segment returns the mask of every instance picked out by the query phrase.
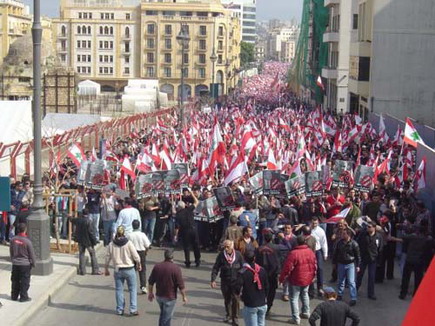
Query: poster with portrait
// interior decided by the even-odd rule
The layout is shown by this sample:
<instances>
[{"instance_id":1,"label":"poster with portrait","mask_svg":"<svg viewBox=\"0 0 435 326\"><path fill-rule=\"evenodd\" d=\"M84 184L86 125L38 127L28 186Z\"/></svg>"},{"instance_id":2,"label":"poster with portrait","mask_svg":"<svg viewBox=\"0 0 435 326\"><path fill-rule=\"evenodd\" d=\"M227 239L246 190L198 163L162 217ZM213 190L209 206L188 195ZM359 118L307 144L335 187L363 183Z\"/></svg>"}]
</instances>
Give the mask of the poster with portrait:
<instances>
[{"instance_id":1,"label":"poster with portrait","mask_svg":"<svg viewBox=\"0 0 435 326\"><path fill-rule=\"evenodd\" d=\"M374 185L373 183L374 173L374 167L364 165L360 165L356 167L355 176L355 189L362 192L368 192L372 190Z\"/></svg>"},{"instance_id":2,"label":"poster with portrait","mask_svg":"<svg viewBox=\"0 0 435 326\"><path fill-rule=\"evenodd\" d=\"M306 189L306 195L307 197L311 197L322 196L324 188L323 183L323 179L322 172L320 171L311 171L313 172L309 172L305 173Z\"/></svg>"},{"instance_id":3,"label":"poster with portrait","mask_svg":"<svg viewBox=\"0 0 435 326\"><path fill-rule=\"evenodd\" d=\"M189 186L189 171L188 164L186 163L173 163L172 166L172 170L178 170L180 178L180 188L184 188Z\"/></svg>"},{"instance_id":4,"label":"poster with portrait","mask_svg":"<svg viewBox=\"0 0 435 326\"><path fill-rule=\"evenodd\" d=\"M178 170L174 169L167 171L166 175L164 176L165 188L165 192L168 194L176 194L181 193L180 174Z\"/></svg>"},{"instance_id":5,"label":"poster with portrait","mask_svg":"<svg viewBox=\"0 0 435 326\"><path fill-rule=\"evenodd\" d=\"M98 189L101 190L106 184L104 177L105 161L103 160L98 159L90 164L89 165L89 179L87 183L94 189Z\"/></svg>"},{"instance_id":6,"label":"poster with portrait","mask_svg":"<svg viewBox=\"0 0 435 326\"><path fill-rule=\"evenodd\" d=\"M344 188L348 188L353 184L352 171L352 162L350 161L336 160L335 163L332 175L333 181L332 185L337 187Z\"/></svg>"},{"instance_id":7,"label":"poster with portrait","mask_svg":"<svg viewBox=\"0 0 435 326\"><path fill-rule=\"evenodd\" d=\"M154 194L156 194L160 192L165 192L165 178L168 171L160 171L156 172L153 172L152 175L152 181Z\"/></svg>"},{"instance_id":8,"label":"poster with portrait","mask_svg":"<svg viewBox=\"0 0 435 326\"><path fill-rule=\"evenodd\" d=\"M289 175L282 174L276 171L264 170L263 173L263 195L271 195L279 197L287 197L287 193L285 183L289 179Z\"/></svg>"},{"instance_id":9,"label":"poster with portrait","mask_svg":"<svg viewBox=\"0 0 435 326\"><path fill-rule=\"evenodd\" d=\"M252 192L255 194L262 194L263 190L263 172L260 172L256 174L249 179L249 183L252 189Z\"/></svg>"},{"instance_id":10,"label":"poster with portrait","mask_svg":"<svg viewBox=\"0 0 435 326\"><path fill-rule=\"evenodd\" d=\"M217 188L213 189L218 204L222 211L226 211L235 208L235 206L236 202L230 187L221 187Z\"/></svg>"},{"instance_id":11,"label":"poster with portrait","mask_svg":"<svg viewBox=\"0 0 435 326\"><path fill-rule=\"evenodd\" d=\"M286 181L285 184L287 193L289 197L291 197L301 195L305 193L305 187L306 189L305 180L305 176L297 176Z\"/></svg>"},{"instance_id":12,"label":"poster with portrait","mask_svg":"<svg viewBox=\"0 0 435 326\"><path fill-rule=\"evenodd\" d=\"M200 202L196 208L194 213L195 215L195 219L198 220L202 221L206 221L210 223L213 223L224 217L223 216L217 200L215 196L214 196L212 197Z\"/></svg>"},{"instance_id":13,"label":"poster with portrait","mask_svg":"<svg viewBox=\"0 0 435 326\"><path fill-rule=\"evenodd\" d=\"M138 199L140 199L154 195L153 194L153 184L152 173L148 174L143 174L138 176L136 180L135 188L135 192Z\"/></svg>"},{"instance_id":14,"label":"poster with portrait","mask_svg":"<svg viewBox=\"0 0 435 326\"><path fill-rule=\"evenodd\" d=\"M81 163L79 172L77 178L77 183L78 185L87 186L89 182L90 178L90 172L91 174L90 167L90 166L92 162L86 160L82 160Z\"/></svg>"}]
</instances>

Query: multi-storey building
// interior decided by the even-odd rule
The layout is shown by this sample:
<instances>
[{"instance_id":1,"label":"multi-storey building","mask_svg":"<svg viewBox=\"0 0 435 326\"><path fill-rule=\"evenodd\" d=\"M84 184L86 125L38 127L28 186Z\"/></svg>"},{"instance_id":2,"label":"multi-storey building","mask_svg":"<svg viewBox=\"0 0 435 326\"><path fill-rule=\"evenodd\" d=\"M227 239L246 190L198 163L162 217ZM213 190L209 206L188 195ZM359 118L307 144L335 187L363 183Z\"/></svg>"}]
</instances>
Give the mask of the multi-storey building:
<instances>
[{"instance_id":1,"label":"multi-storey building","mask_svg":"<svg viewBox=\"0 0 435 326\"><path fill-rule=\"evenodd\" d=\"M255 43L257 37L256 28L256 0L221 0L222 4L227 8L231 10L240 20L242 30L241 37L241 41L249 43Z\"/></svg>"},{"instance_id":2,"label":"multi-storey building","mask_svg":"<svg viewBox=\"0 0 435 326\"><path fill-rule=\"evenodd\" d=\"M127 83L127 79L137 77L140 73L139 61L140 35L140 13L139 0L87 0L83 1L73 0L61 0L60 13L60 18L54 20L54 34L58 55L62 64L72 67L84 79L91 79L102 84L103 88L118 89Z\"/></svg>"},{"instance_id":3,"label":"multi-storey building","mask_svg":"<svg viewBox=\"0 0 435 326\"><path fill-rule=\"evenodd\" d=\"M3 59L8 53L11 44L18 38L30 32L32 19L29 13L29 7L25 5L20 1L14 0L0 0L0 64L3 63Z\"/></svg>"},{"instance_id":4,"label":"multi-storey building","mask_svg":"<svg viewBox=\"0 0 435 326\"><path fill-rule=\"evenodd\" d=\"M323 36L323 42L328 44L328 65L322 69L322 77L326 79L326 93L324 105L328 108L339 113L344 113L349 111L348 87L349 81L349 64L350 44L356 40L357 29L358 25L358 8L357 4L358 0L325 0L324 4L329 10L329 22L328 27Z\"/></svg>"},{"instance_id":5,"label":"multi-storey building","mask_svg":"<svg viewBox=\"0 0 435 326\"><path fill-rule=\"evenodd\" d=\"M237 83L237 72L240 66L240 21L231 12L223 7L219 0L205 0L201 1L183 0L164 0L159 2L149 1L143 1L141 7L141 25L140 29L142 32L140 54L140 78L154 78L159 80L161 90L169 95L169 98L180 96L181 92L181 76L183 72L185 89L184 94L188 96L199 95L210 90L209 85L217 83L217 93L212 92L214 96L228 93ZM180 31L182 25L188 32L190 40L189 45L183 50L176 38Z\"/></svg>"},{"instance_id":6,"label":"multi-storey building","mask_svg":"<svg viewBox=\"0 0 435 326\"><path fill-rule=\"evenodd\" d=\"M291 27L278 28L271 31L267 39L268 44L266 57L269 59L285 62L290 62L294 59L296 49L297 41L299 36L300 30L298 26L289 26Z\"/></svg>"},{"instance_id":7,"label":"multi-storey building","mask_svg":"<svg viewBox=\"0 0 435 326\"><path fill-rule=\"evenodd\" d=\"M176 98L180 92L182 59L186 95L198 95L210 90L210 84L218 84L216 95L222 94L235 87L240 63L240 20L222 6L219 0L162 0L158 2L149 0L61 0L60 18L54 20L55 24L54 31L59 58L64 65L73 67L82 79L90 79L100 83L104 89L119 90L127 84L128 79L139 78L158 79L162 91L167 92L170 98ZM176 38L181 29L182 23L190 38L189 46L183 51ZM209 58L215 58L215 62Z\"/></svg>"}]
</instances>

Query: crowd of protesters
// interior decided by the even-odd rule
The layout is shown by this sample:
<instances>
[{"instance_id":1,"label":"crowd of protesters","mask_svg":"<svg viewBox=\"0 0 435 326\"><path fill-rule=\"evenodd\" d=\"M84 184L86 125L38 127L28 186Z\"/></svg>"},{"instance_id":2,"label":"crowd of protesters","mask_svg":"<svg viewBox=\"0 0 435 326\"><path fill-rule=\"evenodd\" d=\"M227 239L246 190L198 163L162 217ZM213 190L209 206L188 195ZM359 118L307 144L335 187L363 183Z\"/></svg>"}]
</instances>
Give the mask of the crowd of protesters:
<instances>
[{"instance_id":1,"label":"crowd of protesters","mask_svg":"<svg viewBox=\"0 0 435 326\"><path fill-rule=\"evenodd\" d=\"M135 269L140 271L140 290L154 300L153 284L157 285L157 301L161 309L161 325L169 325L177 295L158 284L164 281L160 269L182 292L183 300L187 301L180 270L174 266L172 252L165 252L165 261L151 274L148 290L146 286L146 252L152 247L183 247L186 269L191 267L190 250L193 250L195 267L201 266L201 250L219 252L211 272L211 287L216 289L218 274L225 307L224 322L239 324L239 300L244 302L243 317L246 325L264 325L267 317L271 314L277 290L282 283L281 300L291 302L290 323L299 325L302 317L314 325L318 319L327 320L321 325L343 325L348 316L356 326L360 319L349 306L355 306L361 294L376 301L376 284L398 277L402 278L399 299L406 299L411 273L415 274L414 290L410 293L415 293L433 256L432 214L417 197L414 181L416 177L415 148L403 142L401 135L392 140L355 115L334 115L306 105L289 91L281 92L282 77L287 67L269 62L264 68L264 73L247 82L240 91L244 103L228 102L218 111L210 113L192 112L184 126L172 115L159 121L149 128L135 132L125 139L114 139L100 156L114 162L107 173L107 186L99 190L87 188L77 183L79 168L68 156L60 163L56 174L48 173L45 179L46 192L51 194L55 183L59 190L72 190L77 193L74 204L80 220L74 220L75 236L80 246L80 274L85 274L84 253L87 249L92 256L92 274L100 274L93 247L101 240L107 248L106 276L110 261L114 262L116 290L116 314L123 315L123 282L127 281L130 293L130 314L137 315L136 282ZM308 196L303 193L294 196L264 195L249 182L249 178L270 167L289 175L315 171L327 165L332 172L337 160L353 161L352 172L359 165L373 166L378 172L369 190L356 189L352 180L345 186L330 185L327 179L320 196ZM127 157L138 174L150 173L167 165L162 153L167 153L171 162L188 162L191 173L188 186L171 195L160 192L142 197L134 188L135 178L125 176L119 172L120 163ZM232 165L239 152L246 154L247 172L229 183L236 206L220 210L212 221L195 219L198 203L212 197L214 188L224 186ZM22 181L12 182L12 207L0 223L0 239L4 244L14 236L17 223L25 223L33 197L30 178L24 175ZM66 236L68 229L67 197L54 197L51 203L61 236ZM217 128L224 148L216 160L212 154ZM329 284L336 284L336 289L327 286L324 265L329 259L333 266ZM317 295L327 300L312 311L309 300ZM278 95L265 96L262 89L279 89ZM348 208L348 214L333 223L328 222ZM139 168L145 154L152 159L145 167ZM367 271L368 276L367 291L360 286ZM87 151L85 160L92 160L93 152ZM343 302L348 287L349 305ZM249 138L253 139L253 145L248 147ZM355 128L357 136L349 136ZM299 312L299 297L303 309Z\"/></svg>"}]
</instances>

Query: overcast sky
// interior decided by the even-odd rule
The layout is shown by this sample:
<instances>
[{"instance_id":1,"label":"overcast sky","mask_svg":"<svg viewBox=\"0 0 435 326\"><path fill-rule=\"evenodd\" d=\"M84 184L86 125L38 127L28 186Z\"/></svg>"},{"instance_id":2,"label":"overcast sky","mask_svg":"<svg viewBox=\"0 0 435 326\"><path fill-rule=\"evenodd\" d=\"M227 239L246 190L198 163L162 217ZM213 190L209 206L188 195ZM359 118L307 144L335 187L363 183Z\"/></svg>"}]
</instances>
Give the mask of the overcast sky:
<instances>
[{"instance_id":1,"label":"overcast sky","mask_svg":"<svg viewBox=\"0 0 435 326\"><path fill-rule=\"evenodd\" d=\"M299 22L301 17L302 4L303 0L257 0L257 16L258 20L267 20L275 18L283 20L289 20L295 17ZM59 0L41 0L41 9L43 15L47 15L51 17L57 17L59 14ZM27 4L32 4L34 0L22 0Z\"/></svg>"}]
</instances>

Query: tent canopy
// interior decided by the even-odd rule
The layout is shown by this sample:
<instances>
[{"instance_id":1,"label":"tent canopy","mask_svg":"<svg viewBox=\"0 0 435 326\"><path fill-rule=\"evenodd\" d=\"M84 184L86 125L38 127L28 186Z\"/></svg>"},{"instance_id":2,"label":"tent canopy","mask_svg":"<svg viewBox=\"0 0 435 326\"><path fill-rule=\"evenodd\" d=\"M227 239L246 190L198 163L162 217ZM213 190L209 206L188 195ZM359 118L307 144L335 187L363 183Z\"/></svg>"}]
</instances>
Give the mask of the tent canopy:
<instances>
[{"instance_id":1,"label":"tent canopy","mask_svg":"<svg viewBox=\"0 0 435 326\"><path fill-rule=\"evenodd\" d=\"M97 83L90 80L86 80L79 83L78 84L78 92L77 90L78 95L99 95L101 92L101 85Z\"/></svg>"}]
</instances>

